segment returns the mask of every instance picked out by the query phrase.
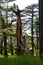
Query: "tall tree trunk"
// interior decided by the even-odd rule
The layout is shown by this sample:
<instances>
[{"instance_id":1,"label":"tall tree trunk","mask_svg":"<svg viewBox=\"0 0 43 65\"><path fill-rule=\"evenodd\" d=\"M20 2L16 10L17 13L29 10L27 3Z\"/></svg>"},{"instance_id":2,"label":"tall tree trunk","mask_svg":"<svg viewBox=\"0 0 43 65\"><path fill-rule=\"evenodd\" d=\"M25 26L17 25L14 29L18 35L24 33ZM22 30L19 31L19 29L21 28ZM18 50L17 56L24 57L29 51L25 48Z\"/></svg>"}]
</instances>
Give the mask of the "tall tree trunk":
<instances>
[{"instance_id":1,"label":"tall tree trunk","mask_svg":"<svg viewBox=\"0 0 43 65\"><path fill-rule=\"evenodd\" d=\"M21 44L22 46L21 42L22 34L22 29L21 24L22 26L21 22L21 18L20 13L23 12L19 10L18 6L14 8L17 9L12 11L16 14L17 18L17 54L21 54L21 48L22 50ZM14 5L15 7L15 4Z\"/></svg>"},{"instance_id":2,"label":"tall tree trunk","mask_svg":"<svg viewBox=\"0 0 43 65\"><path fill-rule=\"evenodd\" d=\"M32 55L34 55L34 46L33 35L33 5L32 7L32 17L31 28L31 39L32 51Z\"/></svg>"},{"instance_id":3,"label":"tall tree trunk","mask_svg":"<svg viewBox=\"0 0 43 65\"><path fill-rule=\"evenodd\" d=\"M40 49L40 57L43 58L43 0L39 0L39 37Z\"/></svg>"},{"instance_id":4,"label":"tall tree trunk","mask_svg":"<svg viewBox=\"0 0 43 65\"><path fill-rule=\"evenodd\" d=\"M21 52L21 43L22 31L22 25L21 27L22 23L21 25L21 19L20 12L18 10L17 17L17 49L18 47L17 53L20 54Z\"/></svg>"},{"instance_id":5,"label":"tall tree trunk","mask_svg":"<svg viewBox=\"0 0 43 65\"><path fill-rule=\"evenodd\" d=\"M7 56L7 36L5 32L3 32L3 36L4 42L4 55Z\"/></svg>"}]
</instances>

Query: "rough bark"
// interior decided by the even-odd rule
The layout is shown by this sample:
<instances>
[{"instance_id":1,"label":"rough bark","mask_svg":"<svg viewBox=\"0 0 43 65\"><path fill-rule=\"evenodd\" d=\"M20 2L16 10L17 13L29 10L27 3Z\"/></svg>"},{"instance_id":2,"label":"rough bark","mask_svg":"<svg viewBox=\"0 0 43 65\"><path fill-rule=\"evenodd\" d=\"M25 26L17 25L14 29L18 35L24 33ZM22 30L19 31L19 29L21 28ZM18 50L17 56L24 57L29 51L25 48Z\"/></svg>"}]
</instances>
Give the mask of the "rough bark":
<instances>
[{"instance_id":1,"label":"rough bark","mask_svg":"<svg viewBox=\"0 0 43 65\"><path fill-rule=\"evenodd\" d=\"M21 44L22 32L22 27L21 29L22 25L21 27L22 23L21 25L21 19L20 12L18 10L17 17L17 49L18 47L17 54L18 52L21 53Z\"/></svg>"},{"instance_id":2,"label":"rough bark","mask_svg":"<svg viewBox=\"0 0 43 65\"><path fill-rule=\"evenodd\" d=\"M16 49L17 54L21 54L21 48L22 50L21 44L22 46L21 42L22 34L22 25L21 27L22 23L21 25L21 19L20 12L21 12L18 7L17 5L17 10L16 11L14 10L12 11L16 14L17 18L17 32L16 30L17 34L17 51Z\"/></svg>"}]
</instances>

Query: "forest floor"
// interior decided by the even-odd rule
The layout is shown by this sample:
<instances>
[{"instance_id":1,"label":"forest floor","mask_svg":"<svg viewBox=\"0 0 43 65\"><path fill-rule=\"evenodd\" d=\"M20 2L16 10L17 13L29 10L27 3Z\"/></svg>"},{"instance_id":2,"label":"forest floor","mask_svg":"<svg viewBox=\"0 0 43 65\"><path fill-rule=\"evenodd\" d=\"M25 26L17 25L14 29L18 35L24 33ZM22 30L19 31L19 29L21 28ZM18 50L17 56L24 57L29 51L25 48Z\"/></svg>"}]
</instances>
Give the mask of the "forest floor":
<instances>
[{"instance_id":1,"label":"forest floor","mask_svg":"<svg viewBox=\"0 0 43 65\"><path fill-rule=\"evenodd\" d=\"M43 60L42 60L39 58L31 56L24 55L18 56L16 55L5 57L1 55L0 56L0 65L43 65Z\"/></svg>"}]
</instances>

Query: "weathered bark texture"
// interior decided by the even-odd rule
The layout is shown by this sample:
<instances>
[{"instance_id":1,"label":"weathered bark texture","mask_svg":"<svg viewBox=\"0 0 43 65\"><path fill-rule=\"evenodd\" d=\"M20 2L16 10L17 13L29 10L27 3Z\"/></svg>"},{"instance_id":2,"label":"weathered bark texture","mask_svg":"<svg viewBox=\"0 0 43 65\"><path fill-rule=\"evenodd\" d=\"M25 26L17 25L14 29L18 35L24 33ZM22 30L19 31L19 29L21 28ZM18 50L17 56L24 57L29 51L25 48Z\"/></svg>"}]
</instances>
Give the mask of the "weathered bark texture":
<instances>
[{"instance_id":1,"label":"weathered bark texture","mask_svg":"<svg viewBox=\"0 0 43 65\"><path fill-rule=\"evenodd\" d=\"M21 44L22 32L22 28L21 24L22 26L21 21L20 11L18 11L17 16L17 49L18 47L17 54L19 52L20 54L22 50L21 49Z\"/></svg>"},{"instance_id":2,"label":"weathered bark texture","mask_svg":"<svg viewBox=\"0 0 43 65\"><path fill-rule=\"evenodd\" d=\"M20 14L21 12L18 7L17 5L17 11L13 10L14 14L15 13L17 17L17 32L16 30L17 34L17 51L16 49L17 54L21 54L21 51L22 47L20 46L22 46L21 42L22 34L22 28L21 24L22 26L21 22L21 18Z\"/></svg>"}]
</instances>

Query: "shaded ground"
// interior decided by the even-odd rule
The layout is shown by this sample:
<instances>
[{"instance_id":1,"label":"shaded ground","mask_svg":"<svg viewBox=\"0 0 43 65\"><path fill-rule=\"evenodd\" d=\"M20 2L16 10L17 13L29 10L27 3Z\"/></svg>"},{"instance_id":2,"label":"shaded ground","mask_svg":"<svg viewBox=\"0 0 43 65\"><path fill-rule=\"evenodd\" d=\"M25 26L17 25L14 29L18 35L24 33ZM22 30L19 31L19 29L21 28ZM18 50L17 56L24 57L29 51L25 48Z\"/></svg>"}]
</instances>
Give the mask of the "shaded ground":
<instances>
[{"instance_id":1,"label":"shaded ground","mask_svg":"<svg viewBox=\"0 0 43 65\"><path fill-rule=\"evenodd\" d=\"M41 60L38 58L30 56L23 55L21 56L13 55L15 56L9 56L6 58L2 56L0 56L0 65L43 65L43 60Z\"/></svg>"}]
</instances>

